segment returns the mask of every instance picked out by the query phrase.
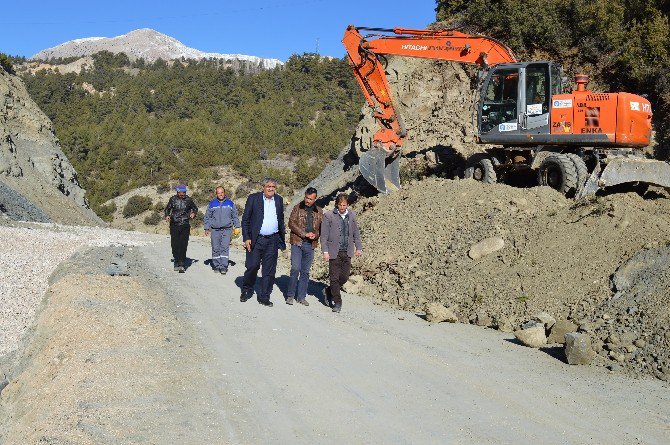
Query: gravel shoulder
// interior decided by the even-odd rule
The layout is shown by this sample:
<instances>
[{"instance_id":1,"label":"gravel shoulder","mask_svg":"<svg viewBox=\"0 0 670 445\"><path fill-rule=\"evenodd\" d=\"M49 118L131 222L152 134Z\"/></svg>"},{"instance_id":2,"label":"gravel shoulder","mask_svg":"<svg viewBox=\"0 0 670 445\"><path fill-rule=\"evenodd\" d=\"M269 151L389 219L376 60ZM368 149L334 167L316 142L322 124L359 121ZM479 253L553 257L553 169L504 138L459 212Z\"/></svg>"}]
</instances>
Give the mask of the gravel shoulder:
<instances>
[{"instance_id":1,"label":"gravel shoulder","mask_svg":"<svg viewBox=\"0 0 670 445\"><path fill-rule=\"evenodd\" d=\"M243 251L232 251L233 266L228 276L215 275L204 262L210 257L207 240L195 239L189 247L189 255L196 260L184 275L172 272L167 237L157 243L138 247L93 249L76 255L57 272L20 367L13 368L11 381L0 397L0 413L10 420L4 433L5 443L48 441L52 443L342 443L548 443L627 443L664 444L670 442L670 394L666 383L649 379L632 379L591 367L571 367L543 352L517 345L508 334L464 324L429 324L411 312L376 306L371 300L348 295L341 315L335 315L311 296L309 307L284 305L281 292L288 279L281 275L273 296L275 307L266 308L252 300L240 304L237 283L243 271ZM121 252L130 276L108 276L104 270Z\"/></svg>"}]
</instances>

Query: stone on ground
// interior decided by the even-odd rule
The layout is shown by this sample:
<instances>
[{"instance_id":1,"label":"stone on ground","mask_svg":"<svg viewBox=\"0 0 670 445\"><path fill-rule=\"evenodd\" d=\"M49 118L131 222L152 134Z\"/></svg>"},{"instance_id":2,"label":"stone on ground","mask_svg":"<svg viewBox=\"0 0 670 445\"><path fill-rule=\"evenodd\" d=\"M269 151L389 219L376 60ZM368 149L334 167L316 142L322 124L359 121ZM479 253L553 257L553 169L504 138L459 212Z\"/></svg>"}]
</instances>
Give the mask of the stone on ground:
<instances>
[{"instance_id":1,"label":"stone on ground","mask_svg":"<svg viewBox=\"0 0 670 445\"><path fill-rule=\"evenodd\" d=\"M453 311L439 303L433 302L429 303L425 306L426 320L430 322L442 322L444 321L452 323L458 322L458 318L456 316Z\"/></svg>"},{"instance_id":2,"label":"stone on ground","mask_svg":"<svg viewBox=\"0 0 670 445\"><path fill-rule=\"evenodd\" d=\"M537 348L547 344L547 339L544 326L540 325L524 329L515 331L514 334L517 339L526 346Z\"/></svg>"},{"instance_id":3,"label":"stone on ground","mask_svg":"<svg viewBox=\"0 0 670 445\"><path fill-rule=\"evenodd\" d=\"M548 344L554 344L556 343L561 344L565 344L565 334L575 332L577 331L578 327L577 325L570 321L565 319L559 319L551 328L550 333L548 337Z\"/></svg>"},{"instance_id":4,"label":"stone on ground","mask_svg":"<svg viewBox=\"0 0 670 445\"><path fill-rule=\"evenodd\" d=\"M572 332L565 334L565 352L568 363L572 365L586 365L590 364L596 354L591 347L591 341L589 335L581 333Z\"/></svg>"},{"instance_id":5,"label":"stone on ground","mask_svg":"<svg viewBox=\"0 0 670 445\"><path fill-rule=\"evenodd\" d=\"M504 240L500 237L489 237L473 245L469 250L468 255L470 258L475 260L491 254L497 251L502 249L504 246Z\"/></svg>"}]
</instances>

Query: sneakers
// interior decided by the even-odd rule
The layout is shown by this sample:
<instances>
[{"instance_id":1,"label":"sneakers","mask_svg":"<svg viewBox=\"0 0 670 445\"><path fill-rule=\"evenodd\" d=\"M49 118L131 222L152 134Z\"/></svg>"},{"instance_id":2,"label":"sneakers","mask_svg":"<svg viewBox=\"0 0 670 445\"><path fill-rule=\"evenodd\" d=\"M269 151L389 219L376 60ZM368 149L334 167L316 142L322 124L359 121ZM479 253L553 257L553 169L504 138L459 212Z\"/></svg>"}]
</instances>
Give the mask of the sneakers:
<instances>
[{"instance_id":1,"label":"sneakers","mask_svg":"<svg viewBox=\"0 0 670 445\"><path fill-rule=\"evenodd\" d=\"M181 273L185 273L185 269L184 266L179 266L178 268L178 272Z\"/></svg>"},{"instance_id":2,"label":"sneakers","mask_svg":"<svg viewBox=\"0 0 670 445\"><path fill-rule=\"evenodd\" d=\"M293 305L294 301L294 297L290 297L290 295L286 300L286 304L291 305Z\"/></svg>"},{"instance_id":3,"label":"sneakers","mask_svg":"<svg viewBox=\"0 0 670 445\"><path fill-rule=\"evenodd\" d=\"M219 270L220 274L224 275L227 274L228 270L227 268L223 268Z\"/></svg>"},{"instance_id":4,"label":"sneakers","mask_svg":"<svg viewBox=\"0 0 670 445\"><path fill-rule=\"evenodd\" d=\"M179 270L179 266L175 265L174 264L173 271L178 272Z\"/></svg>"},{"instance_id":5,"label":"sneakers","mask_svg":"<svg viewBox=\"0 0 670 445\"><path fill-rule=\"evenodd\" d=\"M249 292L242 291L240 298L241 303L242 302L245 302L249 300L252 296L253 295L253 291L247 291Z\"/></svg>"},{"instance_id":6,"label":"sneakers","mask_svg":"<svg viewBox=\"0 0 670 445\"><path fill-rule=\"evenodd\" d=\"M267 300L258 300L259 304L269 307L272 307L273 305L273 304L269 299Z\"/></svg>"},{"instance_id":7,"label":"sneakers","mask_svg":"<svg viewBox=\"0 0 670 445\"><path fill-rule=\"evenodd\" d=\"M300 299L296 301L298 302L298 303L305 306L309 306L309 303L304 299Z\"/></svg>"},{"instance_id":8,"label":"sneakers","mask_svg":"<svg viewBox=\"0 0 670 445\"><path fill-rule=\"evenodd\" d=\"M342 304L337 304L332 308L332 312L339 313L340 313Z\"/></svg>"}]
</instances>

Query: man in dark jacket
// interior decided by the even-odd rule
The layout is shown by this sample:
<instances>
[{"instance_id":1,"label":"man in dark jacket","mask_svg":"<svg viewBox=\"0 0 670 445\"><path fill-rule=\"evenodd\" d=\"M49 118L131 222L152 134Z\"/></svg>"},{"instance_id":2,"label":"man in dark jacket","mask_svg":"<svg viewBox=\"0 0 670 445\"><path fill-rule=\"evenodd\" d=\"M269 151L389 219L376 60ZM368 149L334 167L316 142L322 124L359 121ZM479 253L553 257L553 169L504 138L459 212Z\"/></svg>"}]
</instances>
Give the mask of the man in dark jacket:
<instances>
[{"instance_id":1,"label":"man in dark jacket","mask_svg":"<svg viewBox=\"0 0 670 445\"><path fill-rule=\"evenodd\" d=\"M317 198L317 190L311 186L305 190L304 200L295 206L291 212L288 223L290 231L291 257L291 266L289 286L287 292L286 304L293 304L295 298L302 305L309 306L306 297L309 280L309 275L314 256L314 250L318 244L321 222L323 218L323 210L314 204Z\"/></svg>"},{"instance_id":2,"label":"man in dark jacket","mask_svg":"<svg viewBox=\"0 0 670 445\"><path fill-rule=\"evenodd\" d=\"M171 197L164 211L164 215L166 220L170 225L171 244L174 261L174 270L184 274L185 268L184 266L190 233L190 219L194 219L198 211L197 207L193 200L185 194L187 190L185 184L180 184L176 186L176 195Z\"/></svg>"},{"instance_id":3,"label":"man in dark jacket","mask_svg":"<svg viewBox=\"0 0 670 445\"><path fill-rule=\"evenodd\" d=\"M210 201L204 217L204 228L206 237L211 235L212 255L212 266L215 272L226 274L228 270L230 242L233 230L239 230L240 224L237 210L233 201L226 197L224 187L220 186L216 188L216 198Z\"/></svg>"},{"instance_id":4,"label":"man in dark jacket","mask_svg":"<svg viewBox=\"0 0 670 445\"><path fill-rule=\"evenodd\" d=\"M254 285L259 270L262 264L261 287L257 297L259 303L269 307L273 306L270 297L274 283L278 256L278 249L285 250L286 246L285 242L284 209L283 198L276 193L277 181L266 177L263 184L263 191L249 195L246 202L242 220L242 234L246 250L245 270L240 301L244 302L252 297Z\"/></svg>"},{"instance_id":5,"label":"man in dark jacket","mask_svg":"<svg viewBox=\"0 0 670 445\"><path fill-rule=\"evenodd\" d=\"M324 261L328 261L329 267L330 286L326 290L326 297L334 303L333 312L340 312L342 306L341 287L346 283L350 276L351 262L352 256L362 256L362 245L355 213L348 206L348 196L342 193L337 196L335 209L331 212L325 212L321 228L321 242Z\"/></svg>"}]
</instances>

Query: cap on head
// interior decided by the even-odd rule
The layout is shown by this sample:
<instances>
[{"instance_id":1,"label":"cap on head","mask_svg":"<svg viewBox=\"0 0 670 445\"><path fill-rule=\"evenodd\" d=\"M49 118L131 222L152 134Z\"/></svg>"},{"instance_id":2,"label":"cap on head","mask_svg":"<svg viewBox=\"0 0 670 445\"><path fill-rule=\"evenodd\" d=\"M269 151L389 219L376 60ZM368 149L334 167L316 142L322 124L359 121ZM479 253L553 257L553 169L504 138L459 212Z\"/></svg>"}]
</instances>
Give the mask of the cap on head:
<instances>
[{"instance_id":1,"label":"cap on head","mask_svg":"<svg viewBox=\"0 0 670 445\"><path fill-rule=\"evenodd\" d=\"M175 189L177 192L185 192L187 191L187 187L183 184L180 184L176 186Z\"/></svg>"}]
</instances>

